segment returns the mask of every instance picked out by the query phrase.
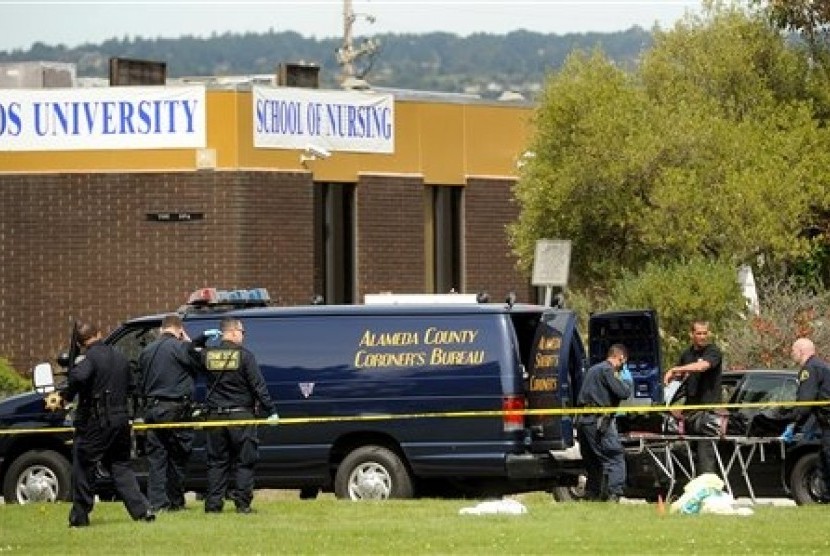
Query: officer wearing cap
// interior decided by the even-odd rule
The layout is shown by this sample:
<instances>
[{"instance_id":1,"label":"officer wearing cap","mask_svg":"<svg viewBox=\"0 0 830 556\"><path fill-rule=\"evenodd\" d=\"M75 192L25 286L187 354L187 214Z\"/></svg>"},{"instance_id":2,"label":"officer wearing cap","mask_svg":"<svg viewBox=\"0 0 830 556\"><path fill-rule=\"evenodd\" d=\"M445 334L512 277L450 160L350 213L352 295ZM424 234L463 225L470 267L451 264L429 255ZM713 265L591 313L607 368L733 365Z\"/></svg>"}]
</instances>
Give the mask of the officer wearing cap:
<instances>
[{"instance_id":1,"label":"officer wearing cap","mask_svg":"<svg viewBox=\"0 0 830 556\"><path fill-rule=\"evenodd\" d=\"M225 317L220 324L222 339L220 346L205 349L205 366L209 373L208 393L205 402L211 420L249 420L254 418L256 402L269 416L267 420L271 424L277 424L279 419L260 370L253 353L242 346L246 331L241 320L231 317ZM232 469L235 474L235 490L230 491L238 513L247 514L252 512L251 506L254 486L254 467L258 457L258 443L255 425L247 425L208 428L207 439L208 485L204 508L206 513L221 512Z\"/></svg>"},{"instance_id":2,"label":"officer wearing cap","mask_svg":"<svg viewBox=\"0 0 830 556\"><path fill-rule=\"evenodd\" d=\"M814 344L809 338L799 338L792 344L791 357L801 368L796 400L800 402L813 401L830 401L830 365L816 355L816 349ZM820 429L821 446L820 459L825 488L818 501L825 504L830 503L830 404L820 406L803 406L795 408L794 415L795 422L789 425L782 438L786 441L792 441L794 434L795 428L803 426L811 415L815 415L817 423Z\"/></svg>"},{"instance_id":3,"label":"officer wearing cap","mask_svg":"<svg viewBox=\"0 0 830 556\"><path fill-rule=\"evenodd\" d=\"M114 486L133 520L153 521L155 517L146 498L140 492L135 475L130 465L131 449L130 419L128 409L128 399L132 389L132 377L129 361L118 350L102 342L102 332L92 324L78 323L76 330L79 346L86 349L85 358L69 370L67 388L62 395L67 399L79 397L74 424L75 428L72 469L72 506L69 516L69 526L84 527L90 524L89 515L94 505L94 486L97 470L102 469L112 477Z\"/></svg>"},{"instance_id":4,"label":"officer wearing cap","mask_svg":"<svg viewBox=\"0 0 830 556\"><path fill-rule=\"evenodd\" d=\"M190 404L194 394L194 377L201 367L199 355L183 328L182 318L172 313L163 318L160 337L143 349L138 360L141 373L141 393L146 404L144 418L146 424L180 422L190 418ZM191 453L194 433L190 428L152 428L147 431L148 483L147 492L153 511L177 511L185 508L184 485L186 465Z\"/></svg>"},{"instance_id":5,"label":"officer wearing cap","mask_svg":"<svg viewBox=\"0 0 830 556\"><path fill-rule=\"evenodd\" d=\"M623 448L617 432L614 415L609 413L585 414L577 415L577 434L580 446L580 452L587 472L586 495L587 500L605 500L617 502L623 494L626 478L626 468ZM609 349L605 360L590 367L585 375L578 399L578 405L582 407L610 408L619 406L621 401L630 397L632 392L632 378L626 367L622 373L627 357L627 349L621 344L614 344Z\"/></svg>"}]
</instances>

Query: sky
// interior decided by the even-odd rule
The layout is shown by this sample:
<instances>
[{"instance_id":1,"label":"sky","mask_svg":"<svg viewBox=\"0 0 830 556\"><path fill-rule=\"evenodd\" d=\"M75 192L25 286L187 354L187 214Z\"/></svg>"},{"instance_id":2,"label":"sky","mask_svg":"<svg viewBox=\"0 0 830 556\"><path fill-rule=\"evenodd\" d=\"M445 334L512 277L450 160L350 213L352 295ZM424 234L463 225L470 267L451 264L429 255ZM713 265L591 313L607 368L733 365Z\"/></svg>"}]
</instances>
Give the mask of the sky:
<instances>
[{"instance_id":1,"label":"sky","mask_svg":"<svg viewBox=\"0 0 830 556\"><path fill-rule=\"evenodd\" d=\"M174 38L186 35L208 37L212 34L276 31L295 31L307 37L322 38L343 37L343 0L240 0L236 1L156 0L134 1L0 0L0 51L27 50L36 42L74 47L84 43L99 43L111 38ZM500 0L353 0L353 10L357 15L353 30L355 36L389 33L423 33L443 31L465 36L478 32L502 34L521 29L554 34L621 31L637 25L650 29L654 24L668 29L687 12L699 13L702 0ZM367 15L375 17L371 24Z\"/></svg>"}]
</instances>

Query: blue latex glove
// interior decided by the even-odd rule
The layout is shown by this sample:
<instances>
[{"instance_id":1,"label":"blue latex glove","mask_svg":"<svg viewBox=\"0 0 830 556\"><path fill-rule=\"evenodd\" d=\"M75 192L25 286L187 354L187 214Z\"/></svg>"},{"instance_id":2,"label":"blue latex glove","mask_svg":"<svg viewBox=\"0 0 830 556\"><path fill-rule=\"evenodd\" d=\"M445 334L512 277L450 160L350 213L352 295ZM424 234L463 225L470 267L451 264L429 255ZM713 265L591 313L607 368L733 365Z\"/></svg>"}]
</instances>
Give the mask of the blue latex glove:
<instances>
[{"instance_id":1,"label":"blue latex glove","mask_svg":"<svg viewBox=\"0 0 830 556\"><path fill-rule=\"evenodd\" d=\"M208 342L213 341L217 341L221 336L221 331L217 329L209 329L200 333L197 337L192 340L194 346L198 348L204 348Z\"/></svg>"},{"instance_id":2,"label":"blue latex glove","mask_svg":"<svg viewBox=\"0 0 830 556\"><path fill-rule=\"evenodd\" d=\"M622 366L620 376L620 380L634 384L633 383L633 378L629 369L626 362Z\"/></svg>"},{"instance_id":3,"label":"blue latex glove","mask_svg":"<svg viewBox=\"0 0 830 556\"><path fill-rule=\"evenodd\" d=\"M790 443L794 442L794 436L795 424L791 422L786 428L779 438L781 440L785 443Z\"/></svg>"},{"instance_id":4,"label":"blue latex glove","mask_svg":"<svg viewBox=\"0 0 830 556\"><path fill-rule=\"evenodd\" d=\"M279 420L280 420L279 416L277 412L274 412L266 418L266 423L269 425L274 426L279 424Z\"/></svg>"}]
</instances>

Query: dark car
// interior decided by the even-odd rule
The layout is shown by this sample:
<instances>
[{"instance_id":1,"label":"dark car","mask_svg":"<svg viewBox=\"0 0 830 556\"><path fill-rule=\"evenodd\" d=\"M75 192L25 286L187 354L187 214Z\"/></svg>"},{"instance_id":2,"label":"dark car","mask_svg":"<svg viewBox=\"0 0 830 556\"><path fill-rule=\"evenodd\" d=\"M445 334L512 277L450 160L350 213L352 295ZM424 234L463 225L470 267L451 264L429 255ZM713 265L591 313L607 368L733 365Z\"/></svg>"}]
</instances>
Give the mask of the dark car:
<instances>
[{"instance_id":1,"label":"dark car","mask_svg":"<svg viewBox=\"0 0 830 556\"><path fill-rule=\"evenodd\" d=\"M785 444L777 440L789 421L787 409L777 406L747 408L731 408L708 414L714 438L720 438L717 442L719 454L725 468L729 468L728 481L735 497L791 497L798 505L817 502L824 487L820 472L819 441L811 435L814 426L811 418L793 443ZM688 459L691 443L681 441L686 436L706 433L689 430L690 423L667 411L629 414L618 417L618 425L624 441L628 474L626 496L656 500L659 494L665 496L672 487L672 496L678 496L688 477L684 471L690 469ZM730 404L752 404L794 401L798 385L797 370L737 370L723 372L722 385L723 402ZM579 488L556 489L557 498L563 500L579 498L583 493ZM683 393L681 389L672 399L672 405L682 405ZM678 483L672 486L669 474L674 476ZM742 465L747 469L745 478Z\"/></svg>"}]
</instances>

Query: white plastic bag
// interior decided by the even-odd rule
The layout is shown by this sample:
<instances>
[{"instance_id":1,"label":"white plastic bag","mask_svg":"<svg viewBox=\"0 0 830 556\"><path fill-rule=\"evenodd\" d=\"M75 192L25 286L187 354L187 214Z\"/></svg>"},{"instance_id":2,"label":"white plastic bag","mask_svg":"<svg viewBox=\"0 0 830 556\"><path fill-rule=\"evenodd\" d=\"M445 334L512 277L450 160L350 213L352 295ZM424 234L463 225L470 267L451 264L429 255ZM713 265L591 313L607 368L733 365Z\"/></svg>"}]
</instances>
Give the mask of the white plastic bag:
<instances>
[{"instance_id":1,"label":"white plastic bag","mask_svg":"<svg viewBox=\"0 0 830 556\"><path fill-rule=\"evenodd\" d=\"M517 515L527 513L527 508L518 501L511 499L498 500L482 502L475 506L463 508L459 511L459 515L492 515L496 514Z\"/></svg>"}]
</instances>

